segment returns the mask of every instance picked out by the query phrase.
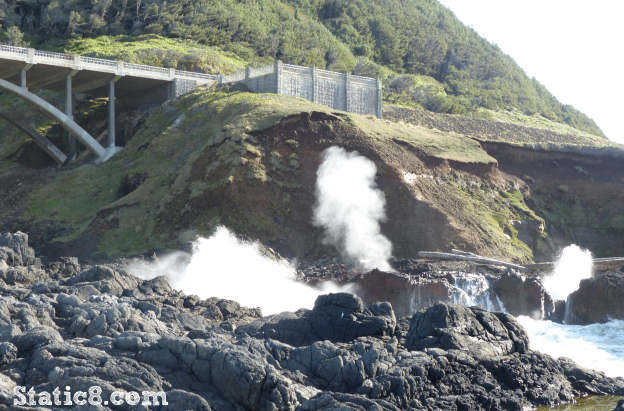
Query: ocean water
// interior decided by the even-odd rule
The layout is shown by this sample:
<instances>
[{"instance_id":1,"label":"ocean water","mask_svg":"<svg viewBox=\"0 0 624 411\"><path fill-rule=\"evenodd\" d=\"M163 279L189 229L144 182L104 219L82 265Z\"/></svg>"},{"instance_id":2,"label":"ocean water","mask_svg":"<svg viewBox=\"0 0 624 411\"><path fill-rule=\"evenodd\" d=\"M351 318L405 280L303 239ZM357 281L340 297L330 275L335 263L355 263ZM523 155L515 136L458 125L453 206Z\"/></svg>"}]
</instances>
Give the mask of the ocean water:
<instances>
[{"instance_id":1,"label":"ocean water","mask_svg":"<svg viewBox=\"0 0 624 411\"><path fill-rule=\"evenodd\" d=\"M529 317L523 316L517 318L529 334L530 348L534 350L548 354L556 358L561 357L567 357L584 367L600 371L611 377L624 377L624 320L612 320L603 324L593 324L584 326L578 325L559 324L549 321L535 320Z\"/></svg>"},{"instance_id":2,"label":"ocean water","mask_svg":"<svg viewBox=\"0 0 624 411\"><path fill-rule=\"evenodd\" d=\"M554 323L550 321L540 321L521 316L517 318L527 331L532 349L548 354L556 358L561 357L567 357L584 367L602 371L607 375L613 377L624 377L624 320L613 320L603 324L593 324L584 326ZM554 269L553 273L544 278L544 286L551 296L560 300L567 300L568 295L578 289L580 281L592 277L592 256L589 250L582 249L576 245L569 245L563 249Z\"/></svg>"},{"instance_id":3,"label":"ocean water","mask_svg":"<svg viewBox=\"0 0 624 411\"><path fill-rule=\"evenodd\" d=\"M537 320L521 315L518 319L528 333L531 349L548 354L555 358L567 357L584 367L600 371L611 377L624 377L624 320L612 320L603 324L593 324L585 326L555 323L550 321ZM544 277L544 285L549 294L560 300L566 300L568 295L578 289L580 281L592 277L592 253L573 244L563 249L552 273ZM454 286L459 290L453 302L467 306L478 305L491 311L504 311L504 306L497 300L497 296L491 291L485 278L479 274L457 276Z\"/></svg>"},{"instance_id":4,"label":"ocean water","mask_svg":"<svg viewBox=\"0 0 624 411\"><path fill-rule=\"evenodd\" d=\"M192 254L178 252L162 257L157 261L150 262L136 261L127 266L127 271L140 278L148 280L165 274L173 288L182 291L188 295L194 294L202 298L216 297L233 300L247 307L260 307L264 316L287 311L295 311L301 308L312 308L317 297L322 294L353 291L350 285L337 285L332 282L327 281L312 287L296 280L295 276L296 272L294 265L285 260L266 255L261 251L260 243L241 240L225 227L218 227L213 235L208 238L199 238L194 242Z\"/></svg>"}]
</instances>

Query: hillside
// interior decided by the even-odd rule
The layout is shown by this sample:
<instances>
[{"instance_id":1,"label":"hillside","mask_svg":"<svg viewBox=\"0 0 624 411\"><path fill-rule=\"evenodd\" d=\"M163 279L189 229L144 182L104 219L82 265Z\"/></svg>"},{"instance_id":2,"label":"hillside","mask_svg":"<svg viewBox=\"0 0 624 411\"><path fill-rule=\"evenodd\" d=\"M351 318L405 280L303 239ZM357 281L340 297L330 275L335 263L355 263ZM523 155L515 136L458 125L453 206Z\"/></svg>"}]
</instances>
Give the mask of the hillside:
<instances>
[{"instance_id":1,"label":"hillside","mask_svg":"<svg viewBox=\"0 0 624 411\"><path fill-rule=\"evenodd\" d=\"M160 0L127 0L83 2L79 0L24 2L0 0L0 24L5 28L4 41L94 54L108 57L129 55L142 62L181 68L228 72L236 68L278 58L287 62L378 77L384 79L386 99L390 102L433 111L484 116L481 108L506 113L517 110L526 115L538 115L549 121L561 123L598 136L605 137L594 122L571 106L562 105L540 84L527 76L510 57L465 26L448 10L433 0L386 0L373 2L361 0L265 0L250 2L213 0L164 2ZM144 52L137 52L133 43L151 34L166 37L143 47ZM117 47L107 47L110 37L94 44L82 39L116 35Z\"/></svg>"},{"instance_id":2,"label":"hillside","mask_svg":"<svg viewBox=\"0 0 624 411\"><path fill-rule=\"evenodd\" d=\"M324 148L334 145L356 150L375 162L378 171L377 182L387 200L387 220L381 228L394 245L394 257L409 257L424 249L445 250L460 248L490 256L521 261L551 258L561 245L574 241L594 249L598 255L621 252L624 227L613 222L624 221L617 194L623 172L619 158L577 155L564 144L554 151L542 151L505 141L491 142L472 139L466 129L443 129L444 115L432 114L439 130L429 124L419 125L341 113L299 99L229 90L203 89L145 113L130 113L123 118L120 133L128 137L125 149L104 165L89 164L89 157L81 157L76 165L61 169L41 168L41 157L24 136L5 126L0 163L0 230L25 230L35 234L32 240L48 255L61 255L69 252L90 258L149 253L180 248L197 235L208 235L219 223L271 246L287 256L313 260L319 256L336 254L335 248L322 244L323 232L312 224L316 174ZM89 117L90 128L105 126L96 107ZM585 140L584 145L598 148L593 140ZM555 162L560 165L557 171L549 170Z\"/></svg>"},{"instance_id":3,"label":"hillside","mask_svg":"<svg viewBox=\"0 0 624 411\"><path fill-rule=\"evenodd\" d=\"M278 58L291 62L384 77L385 83L384 121L335 111L294 98L251 94L236 88L205 88L156 108L121 109L118 118L118 142L126 148L105 165L93 165L85 152L71 166L52 170L50 161L29 139L4 121L0 121L0 230L30 230L34 243L48 255L75 254L95 258L180 249L197 235L209 235L219 223L275 248L285 255L308 260L337 251L323 243L321 230L311 224L316 174L323 150L333 144L359 152L377 164L377 183L387 199L387 219L381 227L394 246L394 258L410 257L420 250L462 249L521 262L551 258L564 245L572 241L590 248L598 255L616 255L624 250L620 191L622 147L607 141L589 119L560 105L542 86L528 79L514 62L463 25L436 1L374 2L309 1L205 2L108 2L44 1L26 3L0 0L0 19L5 39L44 48L196 71L231 73ZM0 95L0 109L31 124L65 150L66 139L59 126L9 95ZM106 100L80 96L75 119L98 138L106 135ZM44 98L61 107L63 95L43 91ZM433 107L426 102L434 100L445 104Z\"/></svg>"},{"instance_id":4,"label":"hillside","mask_svg":"<svg viewBox=\"0 0 624 411\"><path fill-rule=\"evenodd\" d=\"M496 47L482 39L435 0L0 0L0 41L66 53L35 53L4 46L0 109L0 411L77 405L88 389L89 409L215 410L519 410L574 405L624 408L624 353L618 343L624 334L624 256L624 245L624 146L607 140L591 118L559 102ZM24 88L65 112L106 150L73 149L66 116L46 116L27 102L54 112ZM277 60L383 78L383 106L378 81L271 62ZM74 53L171 68L159 69L79 57ZM69 156L47 156L41 134ZM224 77L175 72L172 68L235 75ZM58 387L65 387L65 404L57 402Z\"/></svg>"}]
</instances>

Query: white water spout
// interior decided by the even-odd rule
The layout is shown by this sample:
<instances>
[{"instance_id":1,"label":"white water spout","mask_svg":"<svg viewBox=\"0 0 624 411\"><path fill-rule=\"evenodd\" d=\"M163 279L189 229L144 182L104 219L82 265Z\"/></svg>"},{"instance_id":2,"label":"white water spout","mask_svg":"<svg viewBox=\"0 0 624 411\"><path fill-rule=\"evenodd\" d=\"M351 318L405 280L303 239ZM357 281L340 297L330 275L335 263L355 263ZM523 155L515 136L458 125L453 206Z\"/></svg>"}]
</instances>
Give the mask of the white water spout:
<instances>
[{"instance_id":1,"label":"white water spout","mask_svg":"<svg viewBox=\"0 0 624 411\"><path fill-rule=\"evenodd\" d=\"M343 255L354 262L359 268L368 271L376 268L385 271L393 271L389 263L392 252L392 244L381 232L380 222L385 221L385 194L376 186L375 177L377 169L373 162L356 152L348 152L341 148L333 146L323 152L323 161L317 172L316 192L317 202L314 212L314 224L325 229L325 242L336 246Z\"/></svg>"},{"instance_id":2,"label":"white water spout","mask_svg":"<svg viewBox=\"0 0 624 411\"><path fill-rule=\"evenodd\" d=\"M247 307L260 307L264 315L274 314L285 311L295 311L301 308L311 308L319 295L334 292L352 292L352 286L339 286L331 282L324 282L317 289L295 280L296 269L290 262L265 255L260 248L260 243L241 241L225 227L218 227L215 233L210 238L200 238L194 243L192 256L186 253L176 253L160 259L156 262L137 262L128 266L128 271L139 278L150 279L160 275L166 275L172 287L189 295L194 294L202 298L215 297L234 300Z\"/></svg>"},{"instance_id":3,"label":"white water spout","mask_svg":"<svg viewBox=\"0 0 624 411\"><path fill-rule=\"evenodd\" d=\"M576 245L572 244L564 248L559 258L556 263L555 268L552 274L544 278L543 282L546 290L555 300L561 300L566 301L569 294L577 290L581 280L592 277L592 272L593 264L591 252Z\"/></svg>"}]
</instances>

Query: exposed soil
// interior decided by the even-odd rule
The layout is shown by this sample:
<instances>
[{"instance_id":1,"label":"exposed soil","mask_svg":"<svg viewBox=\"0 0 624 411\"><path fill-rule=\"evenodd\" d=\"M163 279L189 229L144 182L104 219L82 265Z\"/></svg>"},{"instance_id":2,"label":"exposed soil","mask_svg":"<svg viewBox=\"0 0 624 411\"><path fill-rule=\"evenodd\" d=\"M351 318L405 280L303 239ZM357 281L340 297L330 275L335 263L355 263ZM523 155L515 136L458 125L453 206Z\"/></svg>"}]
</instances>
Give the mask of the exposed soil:
<instances>
[{"instance_id":1,"label":"exposed soil","mask_svg":"<svg viewBox=\"0 0 624 411\"><path fill-rule=\"evenodd\" d=\"M358 152L374 161L377 167L376 182L385 195L387 218L381 229L393 244L394 258L411 258L420 250L447 250L458 248L492 257L522 262L552 259L562 246L574 242L591 249L598 256L624 255L624 211L621 206L624 195L624 163L613 156L532 149L503 143L481 141L481 147L498 162L447 161L429 149L396 133L389 122L376 122L372 131L345 114L312 110L286 116L268 126L254 128L267 114L259 113L251 123L244 106L224 119L211 118L222 113L211 102L211 94L198 95L159 109L163 113L143 120L142 114L120 116L124 121L119 125L123 135L135 135L122 157L101 170L111 178L93 183L82 175L80 164L68 169L47 168L34 170L23 163L0 172L0 230L23 230L35 234L30 238L43 254L53 257L69 254L95 259L115 255L121 251L134 254L182 248L197 235L209 235L216 225L223 224L243 236L260 241L290 258L313 260L325 255L339 256L338 250L322 243L323 231L312 225L316 177L322 151L333 144ZM86 223L74 228L47 210L45 202L37 205L38 218L32 218L28 195L45 182L56 183L69 174L85 185L84 202L110 191ZM166 152L166 169L148 162ZM192 99L209 98L199 106ZM439 123L420 123L441 128ZM67 203L80 211L82 205Z\"/></svg>"}]
</instances>

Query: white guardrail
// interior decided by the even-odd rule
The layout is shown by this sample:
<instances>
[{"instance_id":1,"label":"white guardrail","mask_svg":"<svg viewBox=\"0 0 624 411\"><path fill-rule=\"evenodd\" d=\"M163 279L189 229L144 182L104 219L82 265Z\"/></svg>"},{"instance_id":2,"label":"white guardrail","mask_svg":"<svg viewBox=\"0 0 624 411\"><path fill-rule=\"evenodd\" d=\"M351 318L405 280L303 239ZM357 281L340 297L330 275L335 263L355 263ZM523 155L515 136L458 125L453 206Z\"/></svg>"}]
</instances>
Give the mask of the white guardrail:
<instances>
[{"instance_id":1,"label":"white guardrail","mask_svg":"<svg viewBox=\"0 0 624 411\"><path fill-rule=\"evenodd\" d=\"M77 70L86 70L107 73L122 76L129 76L171 81L177 79L197 81L197 85L217 81L216 75L178 70L174 69L125 62L78 55L76 54L51 52L0 44L0 59L21 61L27 64L42 64L69 68Z\"/></svg>"}]
</instances>

